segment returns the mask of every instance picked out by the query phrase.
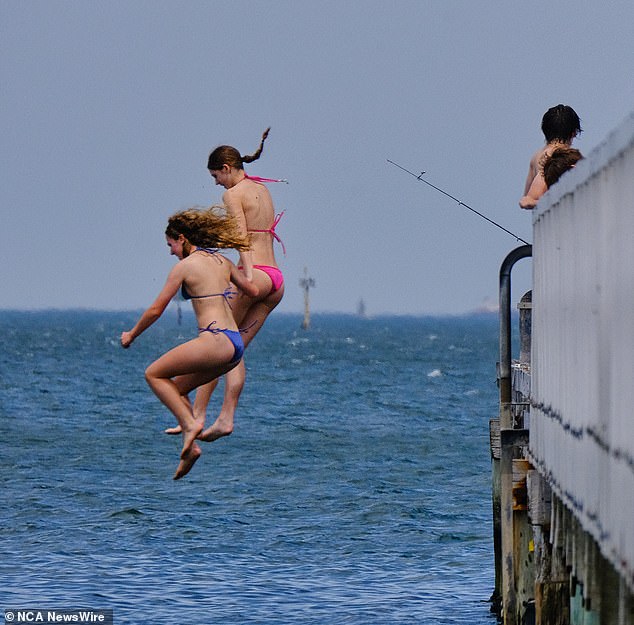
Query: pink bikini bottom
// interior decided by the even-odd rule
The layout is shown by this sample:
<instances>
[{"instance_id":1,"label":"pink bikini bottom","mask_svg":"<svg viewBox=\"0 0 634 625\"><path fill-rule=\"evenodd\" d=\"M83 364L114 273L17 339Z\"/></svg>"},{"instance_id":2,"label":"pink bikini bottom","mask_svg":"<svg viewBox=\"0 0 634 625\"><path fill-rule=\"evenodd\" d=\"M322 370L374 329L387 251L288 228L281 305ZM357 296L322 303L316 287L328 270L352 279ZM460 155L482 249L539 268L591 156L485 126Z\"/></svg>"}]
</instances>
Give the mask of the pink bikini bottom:
<instances>
[{"instance_id":1,"label":"pink bikini bottom","mask_svg":"<svg viewBox=\"0 0 634 625\"><path fill-rule=\"evenodd\" d=\"M281 288L284 283L282 272L276 267L264 265L253 265L254 268L262 271L268 275L272 282L272 288L270 293L273 293ZM238 269L244 269L241 265Z\"/></svg>"}]
</instances>

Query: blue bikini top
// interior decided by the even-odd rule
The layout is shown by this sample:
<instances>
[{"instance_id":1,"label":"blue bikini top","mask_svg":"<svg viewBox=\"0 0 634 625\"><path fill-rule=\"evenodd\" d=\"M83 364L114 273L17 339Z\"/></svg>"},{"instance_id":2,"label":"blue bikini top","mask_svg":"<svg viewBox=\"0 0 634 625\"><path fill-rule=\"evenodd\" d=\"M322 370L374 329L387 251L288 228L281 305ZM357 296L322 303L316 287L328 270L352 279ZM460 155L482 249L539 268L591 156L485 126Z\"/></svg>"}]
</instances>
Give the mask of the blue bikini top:
<instances>
[{"instance_id":1,"label":"blue bikini top","mask_svg":"<svg viewBox=\"0 0 634 625\"><path fill-rule=\"evenodd\" d=\"M184 282L181 287L181 293L182 297L186 300L207 298L219 296L220 297L224 297L227 302L228 303L237 292L230 287L228 287L221 293L212 294L195 296L190 294L187 290Z\"/></svg>"},{"instance_id":2,"label":"blue bikini top","mask_svg":"<svg viewBox=\"0 0 634 625\"><path fill-rule=\"evenodd\" d=\"M219 296L225 299L230 306L229 301L237 292L230 287L228 287L221 293L195 296L190 294L187 290L186 285L183 283L181 287L181 295L184 300L200 299ZM192 253L199 251L212 255L217 253L219 249L197 247Z\"/></svg>"}]
</instances>

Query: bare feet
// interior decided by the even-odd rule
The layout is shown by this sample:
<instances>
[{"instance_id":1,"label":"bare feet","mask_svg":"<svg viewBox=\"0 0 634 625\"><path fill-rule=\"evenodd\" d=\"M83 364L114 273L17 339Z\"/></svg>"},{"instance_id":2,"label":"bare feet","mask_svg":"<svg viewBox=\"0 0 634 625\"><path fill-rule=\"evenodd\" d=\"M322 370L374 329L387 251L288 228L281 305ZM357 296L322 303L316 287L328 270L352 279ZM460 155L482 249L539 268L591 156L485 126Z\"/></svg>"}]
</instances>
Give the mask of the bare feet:
<instances>
[{"instance_id":1,"label":"bare feet","mask_svg":"<svg viewBox=\"0 0 634 625\"><path fill-rule=\"evenodd\" d=\"M199 445L194 442L186 453L181 456L181 460L173 477L174 481L180 479L186 475L192 468L195 463L202 453Z\"/></svg>"},{"instance_id":2,"label":"bare feet","mask_svg":"<svg viewBox=\"0 0 634 625\"><path fill-rule=\"evenodd\" d=\"M198 439L207 442L212 442L222 437L232 434L233 430L233 419L227 419L218 417L212 426L211 426L198 435Z\"/></svg>"},{"instance_id":3,"label":"bare feet","mask_svg":"<svg viewBox=\"0 0 634 625\"><path fill-rule=\"evenodd\" d=\"M183 446L181 452L181 459L185 458L191 449L196 439L203 429L203 424L198 421L194 420L192 428L188 429L182 430L183 438Z\"/></svg>"},{"instance_id":4,"label":"bare feet","mask_svg":"<svg viewBox=\"0 0 634 625\"><path fill-rule=\"evenodd\" d=\"M164 433L170 435L178 435L182 433L182 429L180 425L176 425L178 426L164 429ZM200 418L194 417L195 420L200 423L202 429L204 428L205 418L204 416Z\"/></svg>"}]
</instances>

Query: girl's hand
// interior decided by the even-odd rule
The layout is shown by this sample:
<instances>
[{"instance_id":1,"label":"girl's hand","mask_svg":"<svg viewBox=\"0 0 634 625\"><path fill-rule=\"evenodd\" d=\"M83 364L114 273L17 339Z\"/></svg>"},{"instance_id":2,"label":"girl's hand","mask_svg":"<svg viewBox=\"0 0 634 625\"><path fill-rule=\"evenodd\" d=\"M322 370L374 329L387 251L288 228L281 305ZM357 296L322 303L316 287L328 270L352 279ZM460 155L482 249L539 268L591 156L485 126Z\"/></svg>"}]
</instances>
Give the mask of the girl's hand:
<instances>
[{"instance_id":1,"label":"girl's hand","mask_svg":"<svg viewBox=\"0 0 634 625\"><path fill-rule=\"evenodd\" d=\"M121 335L120 341L123 348L128 348L132 343L134 339L131 333L129 332L124 331Z\"/></svg>"}]
</instances>

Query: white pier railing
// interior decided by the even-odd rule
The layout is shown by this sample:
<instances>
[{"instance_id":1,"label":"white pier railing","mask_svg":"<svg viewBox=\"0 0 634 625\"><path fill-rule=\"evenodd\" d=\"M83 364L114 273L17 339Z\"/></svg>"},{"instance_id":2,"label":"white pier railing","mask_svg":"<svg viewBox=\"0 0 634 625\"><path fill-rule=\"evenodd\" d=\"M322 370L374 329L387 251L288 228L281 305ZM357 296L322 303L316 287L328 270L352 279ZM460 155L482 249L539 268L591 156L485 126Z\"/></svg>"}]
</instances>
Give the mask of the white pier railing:
<instances>
[{"instance_id":1,"label":"white pier railing","mask_svg":"<svg viewBox=\"0 0 634 625\"><path fill-rule=\"evenodd\" d=\"M634 113L599 146L545 194L534 213L531 413L530 420L530 453L533 461L587 532L595 538L603 554L624 577L630 589L634 589Z\"/></svg>"}]
</instances>

